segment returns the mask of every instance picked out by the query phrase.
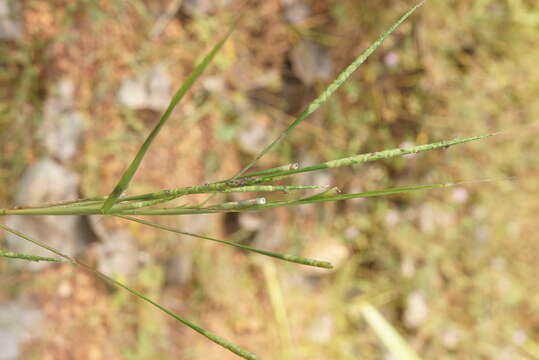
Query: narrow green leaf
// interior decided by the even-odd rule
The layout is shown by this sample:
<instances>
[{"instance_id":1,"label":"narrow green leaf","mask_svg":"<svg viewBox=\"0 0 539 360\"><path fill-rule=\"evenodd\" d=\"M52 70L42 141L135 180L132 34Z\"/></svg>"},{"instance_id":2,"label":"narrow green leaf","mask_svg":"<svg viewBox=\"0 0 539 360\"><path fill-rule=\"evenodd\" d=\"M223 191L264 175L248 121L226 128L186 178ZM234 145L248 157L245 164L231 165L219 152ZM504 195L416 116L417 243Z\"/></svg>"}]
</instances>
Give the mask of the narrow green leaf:
<instances>
[{"instance_id":1,"label":"narrow green leaf","mask_svg":"<svg viewBox=\"0 0 539 360\"><path fill-rule=\"evenodd\" d=\"M133 295L145 301L185 325L199 333L215 343L223 347L241 357L248 360L259 360L259 357L254 354L235 345L229 341L201 327L189 320L180 316L158 303L152 300L141 293L114 279L84 264L78 263L78 265L93 273L102 279L114 285L127 291Z\"/></svg>"},{"instance_id":2,"label":"narrow green leaf","mask_svg":"<svg viewBox=\"0 0 539 360\"><path fill-rule=\"evenodd\" d=\"M259 249L236 243L217 239L192 233L181 231L171 227L154 223L144 220L128 216L118 215L116 216L118 217L156 228L167 231L179 234L212 241L236 247L245 250L271 257L290 262L311 266L330 269L334 267L329 262L306 258L288 254L281 254Z\"/></svg>"},{"instance_id":3,"label":"narrow green leaf","mask_svg":"<svg viewBox=\"0 0 539 360\"><path fill-rule=\"evenodd\" d=\"M314 100L306 108L278 137L265 148L244 168L233 177L234 178L241 176L243 174L249 169L262 157L275 146L287 137L290 132L328 100L332 95L352 74L384 41L389 35L422 5L425 1L421 1L413 7L387 30L360 55L345 69L341 72L333 82Z\"/></svg>"},{"instance_id":4,"label":"narrow green leaf","mask_svg":"<svg viewBox=\"0 0 539 360\"><path fill-rule=\"evenodd\" d=\"M21 259L31 261L40 262L38 261L57 262L64 262L63 260L54 258L39 256L35 255L31 255L19 253L15 253L7 251L0 249L0 257L12 258L17 259Z\"/></svg>"},{"instance_id":5,"label":"narrow green leaf","mask_svg":"<svg viewBox=\"0 0 539 360\"><path fill-rule=\"evenodd\" d=\"M6 231L16 235L30 242L48 250L65 259L70 263L85 270L90 272L105 281L127 291L133 295L143 300L187 326L208 338L212 341L245 359L252 360L258 360L259 358L255 355L231 343L227 340L201 327L187 319L180 316L156 302L147 297L141 293L114 279L83 263L82 263L52 247L46 245L40 241L34 239L4 225L0 223L0 227Z\"/></svg>"},{"instance_id":6,"label":"narrow green leaf","mask_svg":"<svg viewBox=\"0 0 539 360\"><path fill-rule=\"evenodd\" d=\"M397 148L376 152L361 154L339 159L329 161L301 168L288 170L274 171L260 178L259 181L266 182L296 174L321 170L331 168L355 165L363 163L397 157L444 148L448 148L452 146L483 139L499 134L497 132L460 139L459 138L405 148Z\"/></svg>"},{"instance_id":7,"label":"narrow green leaf","mask_svg":"<svg viewBox=\"0 0 539 360\"><path fill-rule=\"evenodd\" d=\"M400 335L397 331L383 316L376 308L369 303L365 302L361 306L362 315L380 339L386 346L395 358L402 360L422 360Z\"/></svg>"},{"instance_id":8,"label":"narrow green leaf","mask_svg":"<svg viewBox=\"0 0 539 360\"><path fill-rule=\"evenodd\" d=\"M66 260L66 261L70 263L74 263L74 259L68 256L38 240L36 240L16 230L10 228L0 223L0 228L30 242L51 252Z\"/></svg>"},{"instance_id":9,"label":"narrow green leaf","mask_svg":"<svg viewBox=\"0 0 539 360\"><path fill-rule=\"evenodd\" d=\"M118 215L180 215L205 214L225 212L256 211L280 207L295 206L309 204L360 198L383 196L392 195L422 190L429 190L455 186L464 183L442 183L440 184L435 184L411 186L380 190L348 194L337 194L335 188L316 195L294 200L267 202L262 201L263 198L252 199L241 202L234 202L217 204L202 208L198 207L186 207L172 208L129 210Z\"/></svg>"},{"instance_id":10,"label":"narrow green leaf","mask_svg":"<svg viewBox=\"0 0 539 360\"><path fill-rule=\"evenodd\" d=\"M128 187L131 180L135 174L139 166L147 151L161 129L170 117L174 109L179 102L190 89L207 67L224 44L235 28L236 22L221 41L220 40L195 68L173 97L168 107L141 147L129 166L122 176L118 183L105 201L101 210L103 214L109 211L120 196Z\"/></svg>"},{"instance_id":11,"label":"narrow green leaf","mask_svg":"<svg viewBox=\"0 0 539 360\"><path fill-rule=\"evenodd\" d=\"M244 176L234 180L225 180L210 184L158 191L158 192L119 198L119 202L142 200L156 200L163 199L167 201L184 195L206 193L254 191L299 190L309 187L282 186L256 185L275 181L296 174L337 167L355 165L367 162L414 154L461 144L497 135L499 133L492 133L467 138L448 140L405 148L396 148L377 152L361 154L300 168L288 165ZM95 197L74 202L51 204L40 207L27 207L11 209L0 209L0 215L16 214L25 215L51 215L74 214L93 214L98 213L95 209L100 206L99 197ZM160 203L162 200L154 202L131 203L113 208L120 211L136 209ZM263 176L254 176L259 174ZM257 188L254 186L262 186Z\"/></svg>"}]
</instances>

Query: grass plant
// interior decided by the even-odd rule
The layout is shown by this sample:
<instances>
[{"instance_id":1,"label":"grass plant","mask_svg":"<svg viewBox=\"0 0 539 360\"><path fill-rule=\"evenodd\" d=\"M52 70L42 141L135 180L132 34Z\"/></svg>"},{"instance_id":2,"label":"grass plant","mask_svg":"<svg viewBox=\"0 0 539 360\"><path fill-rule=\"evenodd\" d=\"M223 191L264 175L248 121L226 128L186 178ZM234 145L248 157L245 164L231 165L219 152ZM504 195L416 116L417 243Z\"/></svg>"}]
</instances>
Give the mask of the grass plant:
<instances>
[{"instance_id":1,"label":"grass plant","mask_svg":"<svg viewBox=\"0 0 539 360\"><path fill-rule=\"evenodd\" d=\"M459 139L441 141L428 144L350 156L304 167L294 163L260 171L248 173L254 164L282 141L299 125L328 100L361 64L405 21L424 3L420 2L401 17L346 68L337 77L316 99L311 102L287 128L240 171L230 178L207 184L159 191L145 194L124 196L145 155L181 100L188 92L216 56L232 32L237 23L233 25L226 35L218 42L195 68L175 94L166 110L148 136L112 191L108 196L98 196L66 202L8 209L0 209L0 216L47 215L95 215L112 216L177 234L215 242L285 261L328 269L333 265L323 260L311 259L289 254L280 254L228 241L195 234L145 220L134 216L157 215L178 215L257 211L308 204L409 193L414 191L440 189L457 184L445 183L410 186L347 194L342 194L337 187L284 184L292 175L346 166L354 166L369 162L440 149L486 138L496 134L488 134ZM152 299L124 284L51 247L16 230L0 224L0 228L53 253L57 258L42 257L25 254L15 254L0 249L0 256L30 261L49 261L66 262L92 274L117 287L127 291L211 340L245 359L257 359L258 357L173 312ZM408 353L406 358L413 359L417 358L373 308L367 306L362 310L366 318L376 331L390 348ZM278 290L275 286L275 275L272 269L267 267L266 272L273 296L272 301L281 327L288 328ZM215 194L242 192L254 193L252 199L230 202L211 202ZM209 194L205 201L195 205L189 204L166 206L162 205L195 194ZM281 199L269 200L259 194L268 193L284 194ZM307 196L301 195L302 190L319 190L318 194ZM284 334L283 342L289 343L289 334Z\"/></svg>"}]
</instances>

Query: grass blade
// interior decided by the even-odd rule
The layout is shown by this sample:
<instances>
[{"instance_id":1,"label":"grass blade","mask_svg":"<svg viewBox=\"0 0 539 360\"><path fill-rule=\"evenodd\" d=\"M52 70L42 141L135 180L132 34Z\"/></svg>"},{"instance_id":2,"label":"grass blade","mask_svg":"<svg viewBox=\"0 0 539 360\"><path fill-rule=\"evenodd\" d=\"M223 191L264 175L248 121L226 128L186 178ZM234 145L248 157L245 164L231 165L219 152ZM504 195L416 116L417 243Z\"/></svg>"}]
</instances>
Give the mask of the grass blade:
<instances>
[{"instance_id":1,"label":"grass blade","mask_svg":"<svg viewBox=\"0 0 539 360\"><path fill-rule=\"evenodd\" d=\"M484 139L500 133L491 133L465 138L448 140L405 148L396 148L377 152L361 154L300 168L295 164L287 165L259 172L246 175L235 180L231 179L220 181L210 184L158 191L158 192L119 198L118 202L142 200L154 200L163 199L168 201L185 195L207 193L237 192L252 191L286 191L316 188L308 186L284 186L256 185L275 181L296 174L338 167L355 165L367 162L414 154L461 144L472 141ZM95 208L101 206L100 197L86 199L46 205L39 207L24 207L9 209L0 209L0 215L17 214L37 215L42 214L96 214ZM118 211L129 210L154 205L159 202L132 203L115 207Z\"/></svg>"},{"instance_id":2,"label":"grass blade","mask_svg":"<svg viewBox=\"0 0 539 360\"><path fill-rule=\"evenodd\" d=\"M298 125L315 111L331 97L332 95L371 54L381 45L390 34L419 8L425 1L421 1L413 7L400 18L347 67L337 77L316 99L312 101L302 113L271 143L258 154L250 163L234 176L234 178L241 176L257 162L261 158L275 146L287 137L289 133L293 131Z\"/></svg>"},{"instance_id":3,"label":"grass blade","mask_svg":"<svg viewBox=\"0 0 539 360\"><path fill-rule=\"evenodd\" d=\"M397 331L380 313L376 308L369 303L364 302L361 306L361 312L365 319L380 339L386 346L395 358L402 360L421 360L421 359L400 335Z\"/></svg>"},{"instance_id":4,"label":"grass blade","mask_svg":"<svg viewBox=\"0 0 539 360\"><path fill-rule=\"evenodd\" d=\"M181 231L171 227L154 223L144 220L128 216L118 215L118 217L156 228L167 231L179 234L212 241L236 247L244 250L253 252L286 261L311 266L332 269L331 263L324 261L306 258L288 254L281 254L259 249L236 243L217 239L192 233Z\"/></svg>"},{"instance_id":5,"label":"grass blade","mask_svg":"<svg viewBox=\"0 0 539 360\"><path fill-rule=\"evenodd\" d=\"M191 88L195 82L205 70L231 34L237 23L236 22L222 40L218 42L204 58L195 68L173 97L168 107L139 150L129 166L122 176L117 184L105 201L101 209L102 213L107 213L112 207L121 194L127 189L131 180L135 174L144 156L161 129L170 117L174 109L179 102Z\"/></svg>"},{"instance_id":6,"label":"grass blade","mask_svg":"<svg viewBox=\"0 0 539 360\"><path fill-rule=\"evenodd\" d=\"M0 249L0 257L19 259L38 262L40 261L55 262L64 262L63 260L54 258L25 254L19 253L15 253L7 251Z\"/></svg>"},{"instance_id":7,"label":"grass blade","mask_svg":"<svg viewBox=\"0 0 539 360\"><path fill-rule=\"evenodd\" d=\"M63 258L73 265L90 272L96 276L109 283L126 291L152 305L158 309L199 333L215 343L225 348L239 356L245 359L252 360L258 360L259 358L255 355L231 343L227 340L201 327L187 319L180 316L156 302L147 297L141 293L114 279L83 263L82 263L52 247L46 245L40 241L32 238L6 226L0 223L0 228L34 244L46 249Z\"/></svg>"},{"instance_id":8,"label":"grass blade","mask_svg":"<svg viewBox=\"0 0 539 360\"><path fill-rule=\"evenodd\" d=\"M461 182L457 183L446 183L422 185L411 186L348 194L337 194L334 188L316 195L294 200L268 202L262 201L263 198L252 199L241 202L223 203L201 208L197 207L164 208L158 209L145 209L125 211L117 215L183 215L206 214L224 212L256 211L280 207L284 207L343 200L358 198L362 198L392 195L422 190L431 190L460 185L464 183ZM491 180L470 181L469 183L483 182Z\"/></svg>"},{"instance_id":9,"label":"grass blade","mask_svg":"<svg viewBox=\"0 0 539 360\"><path fill-rule=\"evenodd\" d=\"M481 140L493 136L498 135L498 133L491 133L487 134L481 135L461 139L459 138L405 148L397 148L376 152L361 154L339 159L329 161L301 168L277 171L278 168L267 170L268 174L259 179L258 181L267 182L273 179L296 174L332 168L355 165L368 162L397 157L429 151L442 148L445 149L451 146L457 145L472 141ZM252 177L252 174L249 174L244 177L247 178ZM245 178L241 176L240 180Z\"/></svg>"},{"instance_id":10,"label":"grass blade","mask_svg":"<svg viewBox=\"0 0 539 360\"><path fill-rule=\"evenodd\" d=\"M265 198L260 198L217 204L206 207L190 207L186 206L165 208L149 209L135 209L116 212L111 215L189 215L262 210L273 208L343 200L358 198L385 196L422 190L429 190L438 189L460 185L471 184L504 180L512 180L512 178L504 179L487 179L453 183L446 183L419 185L402 187L348 194L340 194L333 188L318 194L304 198L292 200L267 202ZM75 209L65 208L45 208L43 209L8 209L0 210L0 215L91 215L100 214L99 209L95 208L79 208Z\"/></svg>"}]
</instances>

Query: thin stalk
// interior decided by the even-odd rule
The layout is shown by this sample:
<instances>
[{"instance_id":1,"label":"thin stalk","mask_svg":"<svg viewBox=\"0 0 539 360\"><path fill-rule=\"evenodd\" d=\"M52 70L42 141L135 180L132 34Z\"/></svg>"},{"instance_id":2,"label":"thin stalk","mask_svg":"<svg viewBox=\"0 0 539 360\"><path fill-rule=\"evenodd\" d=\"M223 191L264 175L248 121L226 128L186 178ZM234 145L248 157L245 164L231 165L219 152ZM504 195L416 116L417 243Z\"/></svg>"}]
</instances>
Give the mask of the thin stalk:
<instances>
[{"instance_id":1,"label":"thin stalk","mask_svg":"<svg viewBox=\"0 0 539 360\"><path fill-rule=\"evenodd\" d=\"M309 166L296 169L278 171L274 171L267 175L260 177L259 181L269 181L296 174L332 168L355 165L368 162L415 154L442 148L446 149L452 146L462 144L467 142L474 141L497 135L499 133L492 133L460 139L447 140L423 145L414 146L407 148L395 148L377 152L361 154L339 159L329 161ZM245 176L252 176L250 174Z\"/></svg>"},{"instance_id":2,"label":"thin stalk","mask_svg":"<svg viewBox=\"0 0 539 360\"><path fill-rule=\"evenodd\" d=\"M283 207L296 206L308 204L359 198L383 196L392 195L414 191L423 190L429 190L443 188L457 185L459 183L445 183L438 184L411 186L357 193L333 195L333 191L328 195L313 196L296 200L267 202L264 204L252 204L249 206L241 206L239 203L238 206L231 206L223 207L222 204L218 204L202 208L191 208L187 207L177 208L147 209L125 211L121 215L178 215L207 214L225 212L258 211L272 208Z\"/></svg>"},{"instance_id":3,"label":"thin stalk","mask_svg":"<svg viewBox=\"0 0 539 360\"><path fill-rule=\"evenodd\" d=\"M331 97L336 90L358 69L377 48L381 46L388 36L392 33L410 16L421 6L423 5L424 1L421 1L410 9L375 41L345 69L341 72L333 82L314 100L304 110L278 137L259 153L250 163L234 176L234 178L242 175L248 170L261 158L269 151L288 136L290 132L294 130L298 125L314 112Z\"/></svg>"},{"instance_id":4,"label":"thin stalk","mask_svg":"<svg viewBox=\"0 0 539 360\"><path fill-rule=\"evenodd\" d=\"M115 286L123 289L135 296L145 301L185 325L206 337L207 338L212 341L245 359L252 360L258 360L259 358L255 355L233 344L227 340L199 326L193 322L180 316L172 311L147 297L141 293L114 279L83 263L63 253L56 249L46 245L40 241L32 238L21 233L4 225L0 224L0 228L32 243L48 250L64 259L69 263L87 271L88 271L101 279Z\"/></svg>"},{"instance_id":5,"label":"thin stalk","mask_svg":"<svg viewBox=\"0 0 539 360\"><path fill-rule=\"evenodd\" d=\"M239 248L243 250L249 251L282 260L309 266L331 269L333 267L330 262L306 258L301 257L289 254L281 254L259 249L236 243L205 236L183 231L167 226L158 224L137 218L131 217L132 216L116 215L118 217L152 227L178 234L216 242Z\"/></svg>"},{"instance_id":6,"label":"thin stalk","mask_svg":"<svg viewBox=\"0 0 539 360\"><path fill-rule=\"evenodd\" d=\"M157 192L118 198L118 203L146 200L160 200L164 201L133 203L115 206L110 213L126 210L131 210L154 205L187 195L208 193L241 192L286 191L309 189L314 188L310 186L290 186L258 185L282 179L295 174L331 168L361 164L362 163L402 156L448 147L497 135L499 133L492 133L467 138L442 141L408 148L398 148L377 152L356 155L301 168L297 168L291 164L251 174L235 179L224 180L210 184L173 189L163 190ZM80 214L95 214L94 208L100 207L102 197L91 198L46 205L42 207L20 207L12 209L0 209L0 215L15 214L43 214L50 209L52 214L77 214L77 208ZM61 210L72 207L74 211Z\"/></svg>"},{"instance_id":7,"label":"thin stalk","mask_svg":"<svg viewBox=\"0 0 539 360\"><path fill-rule=\"evenodd\" d=\"M129 166L122 176L117 184L105 201L101 209L103 213L108 213L121 194L128 188L129 184L140 165L147 151L162 128L168 120L176 106L185 95L191 88L210 63L229 37L237 24L237 21L229 30L222 40L218 42L204 58L195 68L173 97L168 107L139 150Z\"/></svg>"},{"instance_id":8,"label":"thin stalk","mask_svg":"<svg viewBox=\"0 0 539 360\"><path fill-rule=\"evenodd\" d=\"M111 212L110 215L188 215L263 210L280 207L285 207L342 200L392 195L414 191L439 189L468 183L469 184L494 180L484 180L465 182L422 185L410 186L388 189L348 194L335 194L334 188L320 194L301 199L267 202L262 198L225 203L216 204L208 207L186 207L188 206L154 209L139 209L125 210L117 212ZM48 208L44 209L8 209L0 210L0 215L88 215L101 214L99 208L80 208L76 209L64 208Z\"/></svg>"},{"instance_id":9,"label":"thin stalk","mask_svg":"<svg viewBox=\"0 0 539 360\"><path fill-rule=\"evenodd\" d=\"M330 98L333 94L368 58L386 39L390 35L426 1L424 0L414 6L399 19L375 41L347 67L343 70L331 84L315 99L311 102L289 126L274 140L259 153L251 162L232 177L231 179L235 179L241 176L246 172L261 158L274 147L281 142L303 121L313 113ZM213 194L205 200L202 205L207 204L213 198Z\"/></svg>"},{"instance_id":10,"label":"thin stalk","mask_svg":"<svg viewBox=\"0 0 539 360\"><path fill-rule=\"evenodd\" d=\"M53 262L65 262L64 260L53 258L34 255L25 254L19 253L15 253L7 251L0 249L0 257L19 259L38 262L40 261Z\"/></svg>"}]
</instances>

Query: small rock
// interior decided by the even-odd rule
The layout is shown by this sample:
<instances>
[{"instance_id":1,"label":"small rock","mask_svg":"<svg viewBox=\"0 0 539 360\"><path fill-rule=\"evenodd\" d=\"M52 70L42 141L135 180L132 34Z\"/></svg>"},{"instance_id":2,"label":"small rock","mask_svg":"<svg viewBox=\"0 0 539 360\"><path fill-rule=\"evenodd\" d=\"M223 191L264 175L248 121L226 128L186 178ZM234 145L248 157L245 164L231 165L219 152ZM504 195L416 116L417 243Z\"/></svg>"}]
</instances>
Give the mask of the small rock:
<instances>
[{"instance_id":1,"label":"small rock","mask_svg":"<svg viewBox=\"0 0 539 360\"><path fill-rule=\"evenodd\" d=\"M284 230L282 226L277 226L276 222L270 221L266 221L262 228L258 231L253 242L253 246L256 248L260 248L266 250L275 251L281 247L285 241L285 235Z\"/></svg>"},{"instance_id":2,"label":"small rock","mask_svg":"<svg viewBox=\"0 0 539 360\"><path fill-rule=\"evenodd\" d=\"M182 4L182 11L191 16L206 16L215 11L215 5L214 0L184 0Z\"/></svg>"},{"instance_id":3,"label":"small rock","mask_svg":"<svg viewBox=\"0 0 539 360\"><path fill-rule=\"evenodd\" d=\"M459 344L462 338L462 332L457 329L453 328L446 331L442 333L441 340L444 347L450 350L455 350Z\"/></svg>"},{"instance_id":4,"label":"small rock","mask_svg":"<svg viewBox=\"0 0 539 360\"><path fill-rule=\"evenodd\" d=\"M142 109L146 108L148 102L148 98L146 86L144 77L141 77L135 78L128 78L123 81L120 88L118 96L119 98L119 102L128 107L134 109Z\"/></svg>"},{"instance_id":5,"label":"small rock","mask_svg":"<svg viewBox=\"0 0 539 360\"><path fill-rule=\"evenodd\" d=\"M408 295L404 317L404 321L405 325L409 328L417 328L421 326L427 319L428 315L428 307L425 295L420 291L416 290Z\"/></svg>"},{"instance_id":6,"label":"small rock","mask_svg":"<svg viewBox=\"0 0 539 360\"><path fill-rule=\"evenodd\" d=\"M150 68L138 76L127 78L123 80L118 93L119 102L128 107L135 110L147 109L157 111L162 111L166 109L170 100L171 90L171 82L170 75L164 65L159 64Z\"/></svg>"},{"instance_id":7,"label":"small rock","mask_svg":"<svg viewBox=\"0 0 539 360\"><path fill-rule=\"evenodd\" d=\"M253 231L257 231L263 228L264 224L266 220L261 212L243 212L239 214L239 223L242 230Z\"/></svg>"},{"instance_id":8,"label":"small rock","mask_svg":"<svg viewBox=\"0 0 539 360\"><path fill-rule=\"evenodd\" d=\"M358 227L356 226L349 226L345 229L344 233L344 236L347 241L352 242L356 240L360 235L361 233Z\"/></svg>"},{"instance_id":9,"label":"small rock","mask_svg":"<svg viewBox=\"0 0 539 360\"><path fill-rule=\"evenodd\" d=\"M512 338L513 343L518 346L522 346L526 344L527 341L528 343L529 338L525 331L521 329L519 329L513 333Z\"/></svg>"},{"instance_id":10,"label":"small rock","mask_svg":"<svg viewBox=\"0 0 539 360\"><path fill-rule=\"evenodd\" d=\"M66 200L73 200L78 197L79 175L63 167L50 159L46 158L30 166L22 176L15 199L16 205L33 205ZM79 254L89 240L88 235L84 230L84 223L81 216L10 216L6 221L7 225L51 246L71 256ZM11 251L44 256L51 256L50 252L12 234L6 234L6 241ZM52 264L45 262L14 261L15 266L21 266L34 271L42 269Z\"/></svg>"},{"instance_id":11,"label":"small rock","mask_svg":"<svg viewBox=\"0 0 539 360\"><path fill-rule=\"evenodd\" d=\"M307 334L310 339L314 342L318 344L326 344L330 343L334 336L335 330L335 320L332 314L326 313L314 319L313 323L307 330Z\"/></svg>"},{"instance_id":12,"label":"small rock","mask_svg":"<svg viewBox=\"0 0 539 360\"><path fill-rule=\"evenodd\" d=\"M127 277L133 276L139 268L141 256L137 248L135 240L128 230L120 229L109 231L106 237L101 238L102 242L97 247L97 266L98 270L108 275Z\"/></svg>"},{"instance_id":13,"label":"small rock","mask_svg":"<svg viewBox=\"0 0 539 360\"><path fill-rule=\"evenodd\" d=\"M201 79L201 83L204 89L209 92L216 93L222 92L225 90L226 84L223 77L219 76L208 76L203 79Z\"/></svg>"},{"instance_id":14,"label":"small rock","mask_svg":"<svg viewBox=\"0 0 539 360\"><path fill-rule=\"evenodd\" d=\"M19 300L0 305L0 360L16 360L20 358L21 352L20 347L26 342L30 341L39 333L42 326L43 315L40 310L31 303L26 300Z\"/></svg>"},{"instance_id":15,"label":"small rock","mask_svg":"<svg viewBox=\"0 0 539 360\"><path fill-rule=\"evenodd\" d=\"M59 115L56 117L50 117L44 121L42 129L44 133L44 144L48 151L56 158L62 161L70 159L75 155L79 147L80 139L83 123L83 118L80 112L76 111L70 111Z\"/></svg>"},{"instance_id":16,"label":"small rock","mask_svg":"<svg viewBox=\"0 0 539 360\"><path fill-rule=\"evenodd\" d=\"M400 58L397 52L393 51L389 51L384 57L384 62L386 66L390 67L394 67L398 66L400 62Z\"/></svg>"},{"instance_id":17,"label":"small rock","mask_svg":"<svg viewBox=\"0 0 539 360\"><path fill-rule=\"evenodd\" d=\"M73 157L78 149L80 141L83 125L83 118L81 113L75 109L73 97L74 89L74 85L72 81L68 79L62 79L59 83L55 93L46 100L44 110L44 120L39 132L39 136L43 144L52 156L61 161L67 160Z\"/></svg>"},{"instance_id":18,"label":"small rock","mask_svg":"<svg viewBox=\"0 0 539 360\"><path fill-rule=\"evenodd\" d=\"M8 329L0 328L0 347L2 351L0 354L0 360L18 360L20 357L20 346L19 341L14 334L10 333Z\"/></svg>"},{"instance_id":19,"label":"small rock","mask_svg":"<svg viewBox=\"0 0 539 360\"><path fill-rule=\"evenodd\" d=\"M327 50L316 43L310 41L302 40L291 50L290 56L293 69L298 78L302 80L305 85L310 85L317 81L325 81L331 78L333 67L333 63Z\"/></svg>"},{"instance_id":20,"label":"small rock","mask_svg":"<svg viewBox=\"0 0 539 360\"><path fill-rule=\"evenodd\" d=\"M237 136L237 141L240 148L248 154L256 155L261 151L273 140L270 129L271 121L267 116L262 116L253 114L252 116L244 117Z\"/></svg>"},{"instance_id":21,"label":"small rock","mask_svg":"<svg viewBox=\"0 0 539 360\"><path fill-rule=\"evenodd\" d=\"M468 191L464 188L463 187L459 187L455 189L454 189L452 193L452 198L453 202L460 204L462 204L466 203L469 197Z\"/></svg>"},{"instance_id":22,"label":"small rock","mask_svg":"<svg viewBox=\"0 0 539 360\"><path fill-rule=\"evenodd\" d=\"M284 16L288 23L293 25L297 25L307 19L311 14L311 10L307 4L302 1L296 0L281 0L284 8Z\"/></svg>"},{"instance_id":23,"label":"small rock","mask_svg":"<svg viewBox=\"0 0 539 360\"><path fill-rule=\"evenodd\" d=\"M148 108L158 110L162 110L166 109L170 101L170 90L172 85L170 75L164 65L158 65L151 68L147 73L148 89Z\"/></svg>"},{"instance_id":24,"label":"small rock","mask_svg":"<svg viewBox=\"0 0 539 360\"><path fill-rule=\"evenodd\" d=\"M207 16L211 14L214 14L217 10L225 8L231 5L235 2L239 2L236 0L183 0L181 10L186 14L193 17L202 16Z\"/></svg>"},{"instance_id":25,"label":"small rock","mask_svg":"<svg viewBox=\"0 0 539 360\"><path fill-rule=\"evenodd\" d=\"M186 253L173 257L168 263L166 269L166 280L167 284L171 285L180 286L186 285L192 278L193 272L193 257L191 253Z\"/></svg>"},{"instance_id":26,"label":"small rock","mask_svg":"<svg viewBox=\"0 0 539 360\"><path fill-rule=\"evenodd\" d=\"M4 0L0 0L0 40L16 40L21 38L23 29L22 24L20 17L20 3L17 1Z\"/></svg>"},{"instance_id":27,"label":"small rock","mask_svg":"<svg viewBox=\"0 0 539 360\"><path fill-rule=\"evenodd\" d=\"M393 209L389 210L388 210L385 217L385 221L387 225L387 226L392 227L396 226L400 221L400 215L398 211Z\"/></svg>"}]
</instances>

